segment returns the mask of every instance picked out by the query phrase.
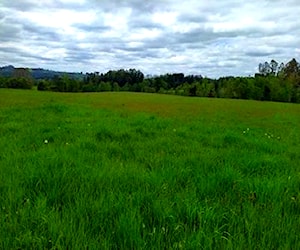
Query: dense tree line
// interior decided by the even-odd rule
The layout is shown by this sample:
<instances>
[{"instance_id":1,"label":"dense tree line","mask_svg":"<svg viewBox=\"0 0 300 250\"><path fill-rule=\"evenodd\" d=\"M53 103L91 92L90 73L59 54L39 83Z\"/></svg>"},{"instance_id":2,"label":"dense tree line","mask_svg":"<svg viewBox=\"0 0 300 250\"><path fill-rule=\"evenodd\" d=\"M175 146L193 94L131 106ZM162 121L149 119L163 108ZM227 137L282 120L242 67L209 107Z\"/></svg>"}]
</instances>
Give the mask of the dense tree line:
<instances>
[{"instance_id":1,"label":"dense tree line","mask_svg":"<svg viewBox=\"0 0 300 250\"><path fill-rule=\"evenodd\" d=\"M97 72L84 74L82 79L78 78L72 78L70 74L56 75L50 79L44 79L34 80L27 69L16 69L12 77L0 77L0 87L17 88L25 88L29 89L36 85L38 90L46 90L64 92L91 92L114 91L127 91L157 93L172 94L188 96L246 99L273 101L290 102L300 103L300 65L294 58L286 64L282 63L280 64L273 60L264 63L260 63L258 67L258 73L251 77L222 77L218 79L212 79L198 75L189 75L185 76L182 72L151 77L145 77L141 71L135 69L123 70L111 70L106 73L101 73Z\"/></svg>"}]
</instances>

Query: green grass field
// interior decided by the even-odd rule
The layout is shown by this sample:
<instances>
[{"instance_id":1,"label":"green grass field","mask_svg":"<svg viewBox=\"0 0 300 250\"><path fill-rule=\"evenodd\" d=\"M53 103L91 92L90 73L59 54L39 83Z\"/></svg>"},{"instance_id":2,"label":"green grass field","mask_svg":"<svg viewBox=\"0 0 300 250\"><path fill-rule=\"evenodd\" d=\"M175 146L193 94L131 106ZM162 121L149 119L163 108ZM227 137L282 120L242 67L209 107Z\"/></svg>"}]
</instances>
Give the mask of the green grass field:
<instances>
[{"instance_id":1,"label":"green grass field","mask_svg":"<svg viewBox=\"0 0 300 250\"><path fill-rule=\"evenodd\" d=\"M110 93L76 94L0 89L0 249L300 249L300 105L280 103L219 99L191 98L167 95L128 93Z\"/></svg>"}]
</instances>

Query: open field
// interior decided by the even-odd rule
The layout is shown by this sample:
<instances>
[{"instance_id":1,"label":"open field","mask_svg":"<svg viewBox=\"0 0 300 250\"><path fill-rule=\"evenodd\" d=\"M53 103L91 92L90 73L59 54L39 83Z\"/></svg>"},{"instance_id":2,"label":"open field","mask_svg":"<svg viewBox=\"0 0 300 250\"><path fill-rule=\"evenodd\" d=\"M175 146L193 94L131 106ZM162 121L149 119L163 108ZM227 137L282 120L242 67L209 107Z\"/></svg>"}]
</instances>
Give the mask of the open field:
<instances>
[{"instance_id":1,"label":"open field","mask_svg":"<svg viewBox=\"0 0 300 250\"><path fill-rule=\"evenodd\" d=\"M0 89L0 249L300 249L300 105L280 103L219 99L193 98L165 95L114 92L110 93L76 94Z\"/></svg>"}]
</instances>

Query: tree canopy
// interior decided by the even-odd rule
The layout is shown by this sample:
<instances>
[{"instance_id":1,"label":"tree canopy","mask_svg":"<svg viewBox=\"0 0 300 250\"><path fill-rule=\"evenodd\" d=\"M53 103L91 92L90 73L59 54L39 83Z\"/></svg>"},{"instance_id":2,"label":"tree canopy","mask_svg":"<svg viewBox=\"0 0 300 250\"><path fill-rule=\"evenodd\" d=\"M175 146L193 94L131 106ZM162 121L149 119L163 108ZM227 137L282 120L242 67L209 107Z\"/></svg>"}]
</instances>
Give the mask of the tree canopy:
<instances>
[{"instance_id":1,"label":"tree canopy","mask_svg":"<svg viewBox=\"0 0 300 250\"><path fill-rule=\"evenodd\" d=\"M269 62L263 62L258 65L258 72L252 77L234 77L230 76L217 79L213 79L197 75L185 75L181 72L164 74L159 76L145 77L141 71L136 69L128 69L110 70L105 73L96 72L83 74L73 74L69 73L53 74L53 76L48 78L38 78L34 77L33 71L29 69L8 67L4 69L5 74L0 77L0 87L15 88L32 88L34 84L37 85L37 89L41 91L78 92L124 91L128 91L173 94L190 96L228 98L262 100L300 103L300 63L294 58L285 64L277 62L273 59Z\"/></svg>"}]
</instances>

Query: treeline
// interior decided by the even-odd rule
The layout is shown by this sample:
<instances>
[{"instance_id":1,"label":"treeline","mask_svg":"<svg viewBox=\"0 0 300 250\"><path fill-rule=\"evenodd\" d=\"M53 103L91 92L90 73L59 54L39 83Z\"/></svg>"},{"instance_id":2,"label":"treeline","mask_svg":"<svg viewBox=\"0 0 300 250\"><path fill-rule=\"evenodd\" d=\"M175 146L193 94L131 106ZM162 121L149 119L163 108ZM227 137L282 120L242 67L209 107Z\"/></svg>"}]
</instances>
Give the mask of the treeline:
<instances>
[{"instance_id":1,"label":"treeline","mask_svg":"<svg viewBox=\"0 0 300 250\"><path fill-rule=\"evenodd\" d=\"M258 70L259 72L252 77L222 77L218 79L212 79L198 75L188 75L186 76L182 73L167 74L159 76L149 77L145 77L141 71L135 69L123 70L111 70L106 73L101 73L97 72L91 73L86 73L82 79L74 78L67 74L60 76L56 76L50 79L34 80L25 69L19 69L15 72L13 77L8 78L0 77L0 87L17 88L32 88L35 84L38 90L45 91L74 92L92 92L115 91L127 91L157 93L172 94L188 96L226 98L247 99L273 101L289 102L300 103L300 64L293 58L288 64L279 64L274 60L259 64Z\"/></svg>"}]
</instances>

